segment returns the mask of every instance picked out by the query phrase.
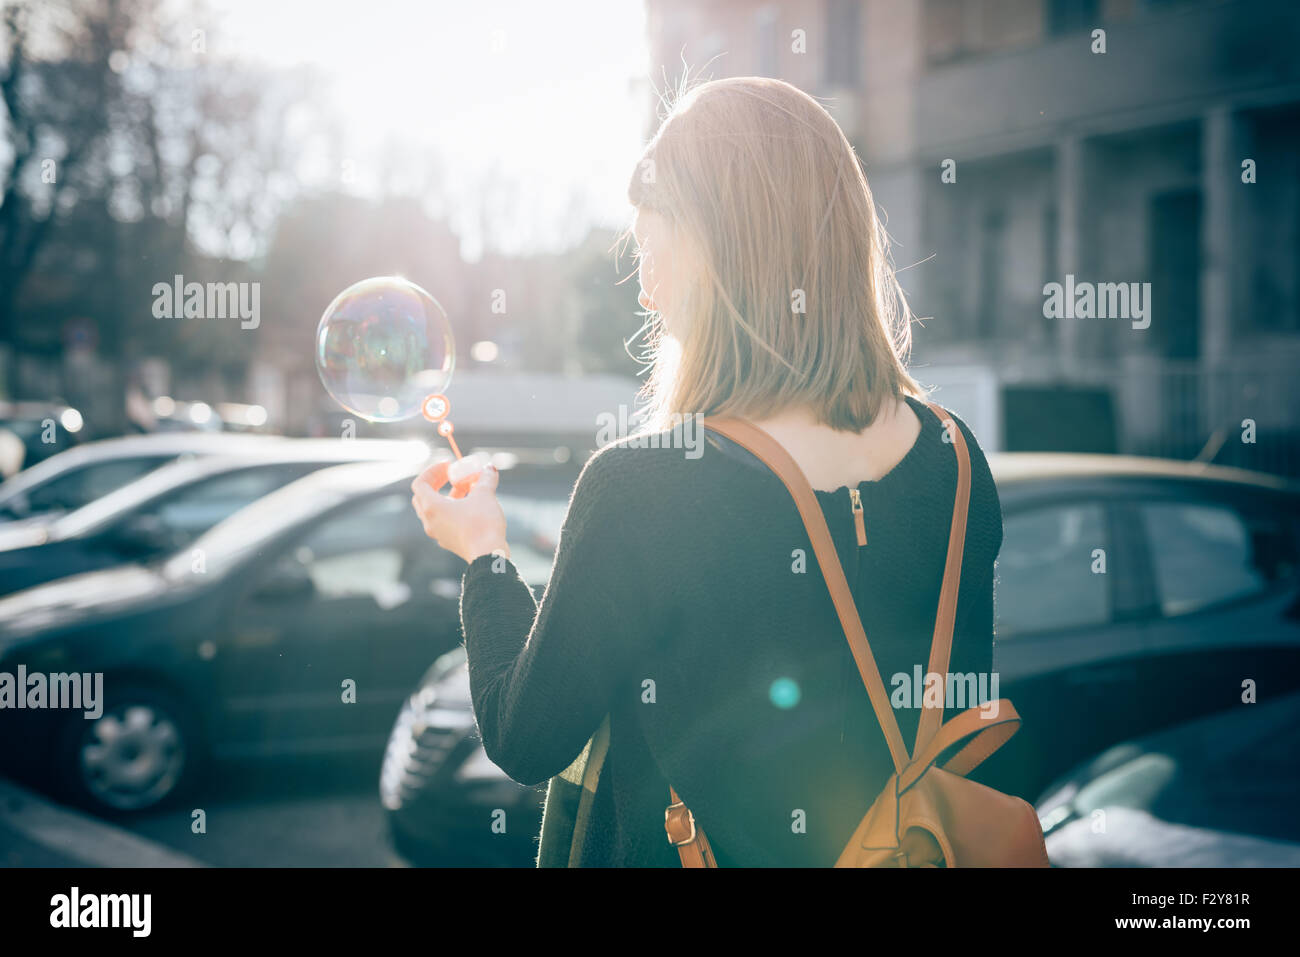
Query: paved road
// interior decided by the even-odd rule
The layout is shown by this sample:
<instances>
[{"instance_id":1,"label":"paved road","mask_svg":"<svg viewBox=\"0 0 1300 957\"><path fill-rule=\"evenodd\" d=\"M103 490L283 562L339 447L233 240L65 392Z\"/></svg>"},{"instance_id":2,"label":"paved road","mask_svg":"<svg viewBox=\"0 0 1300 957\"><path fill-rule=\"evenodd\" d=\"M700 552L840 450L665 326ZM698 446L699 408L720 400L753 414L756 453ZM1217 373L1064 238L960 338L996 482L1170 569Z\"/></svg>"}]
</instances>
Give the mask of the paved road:
<instances>
[{"instance_id":1,"label":"paved road","mask_svg":"<svg viewBox=\"0 0 1300 957\"><path fill-rule=\"evenodd\" d=\"M123 866L182 867L200 866L200 862L155 843L51 801L39 793L5 779L0 779L0 867L41 867L45 868Z\"/></svg>"},{"instance_id":2,"label":"paved road","mask_svg":"<svg viewBox=\"0 0 1300 957\"><path fill-rule=\"evenodd\" d=\"M213 866L364 867L406 866L389 848L377 791L378 769L376 762L350 762L344 766L301 761L270 766L219 770L182 806L120 822L124 828ZM206 813L206 833L192 832L192 811L197 808Z\"/></svg>"},{"instance_id":3,"label":"paved road","mask_svg":"<svg viewBox=\"0 0 1300 957\"><path fill-rule=\"evenodd\" d=\"M16 803L0 789L0 866L136 866L143 863L171 864L150 854L174 852L188 862L217 867L409 867L390 847L378 794L378 760L340 762L337 758L284 760L272 764L218 768L184 803L152 813L114 817L95 840L97 818L41 800ZM126 839L135 834L148 844L133 848L115 841L111 831ZM433 863L458 867L475 861L450 857ZM204 811L204 832L194 832L195 809ZM41 840L29 840L23 829L38 826ZM64 818L45 816L66 810ZM88 842L99 849L87 855Z\"/></svg>"}]
</instances>

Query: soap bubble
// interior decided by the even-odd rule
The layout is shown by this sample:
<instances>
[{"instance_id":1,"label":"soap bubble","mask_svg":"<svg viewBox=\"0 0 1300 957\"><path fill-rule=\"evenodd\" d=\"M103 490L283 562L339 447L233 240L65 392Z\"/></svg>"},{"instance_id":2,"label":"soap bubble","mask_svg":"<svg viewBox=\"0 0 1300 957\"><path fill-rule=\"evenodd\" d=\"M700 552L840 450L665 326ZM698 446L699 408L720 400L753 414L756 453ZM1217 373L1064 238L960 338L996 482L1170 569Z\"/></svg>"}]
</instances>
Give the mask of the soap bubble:
<instances>
[{"instance_id":1,"label":"soap bubble","mask_svg":"<svg viewBox=\"0 0 1300 957\"><path fill-rule=\"evenodd\" d=\"M395 422L418 415L426 396L444 391L450 380L454 364L454 343L446 312L428 292L403 278L390 276L367 279L348 287L329 304L319 323L316 340L316 362L321 381L331 396L345 408L371 422Z\"/></svg>"}]
</instances>

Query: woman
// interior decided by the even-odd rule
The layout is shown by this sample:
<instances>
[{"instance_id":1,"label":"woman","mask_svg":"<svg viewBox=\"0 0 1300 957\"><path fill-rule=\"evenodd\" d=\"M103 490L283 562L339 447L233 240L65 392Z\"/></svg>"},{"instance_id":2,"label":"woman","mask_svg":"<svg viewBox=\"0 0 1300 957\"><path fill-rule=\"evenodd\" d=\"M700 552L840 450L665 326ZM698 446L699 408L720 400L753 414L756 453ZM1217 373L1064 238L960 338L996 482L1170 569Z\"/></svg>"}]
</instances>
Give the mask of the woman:
<instances>
[{"instance_id":1,"label":"woman","mask_svg":"<svg viewBox=\"0 0 1300 957\"><path fill-rule=\"evenodd\" d=\"M517 782L540 784L571 765L608 714L608 747L580 860L582 866L681 866L663 823L671 783L707 835L719 866L831 866L893 770L879 726L793 501L776 474L733 443L711 433L703 454L687 455L666 430L657 442L617 441L596 452L580 473L559 540L552 576L539 604L510 563L506 523L495 497L497 474L488 470L463 498L440 494L446 466L416 479L413 503L429 535L466 561L461 608L474 708L487 755ZM676 415L740 416L762 427L788 450L817 492L883 679L893 692L927 664L957 482L954 450L902 363L908 340L907 315L866 181L843 131L814 99L777 79L736 78L702 84L678 101L647 148L630 184L643 304L652 316L654 363L647 389L657 430ZM988 675L992 666L994 562L1002 539L1000 506L988 466L967 426L957 419L971 453L972 487L950 671ZM909 694L893 694L900 728L910 748L920 715Z\"/></svg>"}]
</instances>

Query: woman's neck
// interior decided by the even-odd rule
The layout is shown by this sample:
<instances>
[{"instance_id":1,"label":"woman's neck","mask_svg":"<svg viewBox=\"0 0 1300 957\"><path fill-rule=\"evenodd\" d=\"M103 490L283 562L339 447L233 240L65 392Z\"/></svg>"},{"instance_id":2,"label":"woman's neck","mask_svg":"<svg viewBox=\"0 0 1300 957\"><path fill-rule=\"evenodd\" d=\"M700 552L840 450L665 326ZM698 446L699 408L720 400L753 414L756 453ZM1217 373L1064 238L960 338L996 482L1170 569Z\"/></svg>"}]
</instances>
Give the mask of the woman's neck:
<instances>
[{"instance_id":1,"label":"woman's neck","mask_svg":"<svg viewBox=\"0 0 1300 957\"><path fill-rule=\"evenodd\" d=\"M899 398L885 401L875 420L859 433L837 430L817 421L811 409L804 407L792 408L753 422L779 441L796 461L814 489L827 491L880 479L902 460L914 445L921 431L921 422L908 403Z\"/></svg>"}]
</instances>

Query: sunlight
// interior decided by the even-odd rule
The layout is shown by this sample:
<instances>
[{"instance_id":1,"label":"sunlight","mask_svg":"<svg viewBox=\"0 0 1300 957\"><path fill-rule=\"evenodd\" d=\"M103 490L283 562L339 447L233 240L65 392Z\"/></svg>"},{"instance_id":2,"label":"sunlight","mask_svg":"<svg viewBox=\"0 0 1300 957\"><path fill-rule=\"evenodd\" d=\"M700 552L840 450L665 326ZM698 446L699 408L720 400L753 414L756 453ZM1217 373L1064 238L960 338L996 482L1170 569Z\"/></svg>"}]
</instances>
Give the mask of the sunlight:
<instances>
[{"instance_id":1,"label":"sunlight","mask_svg":"<svg viewBox=\"0 0 1300 957\"><path fill-rule=\"evenodd\" d=\"M446 214L472 247L486 217L489 240L515 250L557 248L580 237L589 225L623 226L627 215L625 181L637 158L650 113L649 90L637 78L647 74L644 11L637 1L584 0L565 5L562 16L551 6L516 0L453 7L370 0L346 13L305 0L214 0L221 45L231 55L280 67L310 65L324 70L331 86L327 92L343 123L343 182L354 191L371 195L390 189L393 172L404 173L410 156L437 155L431 203L447 203Z\"/></svg>"}]
</instances>

